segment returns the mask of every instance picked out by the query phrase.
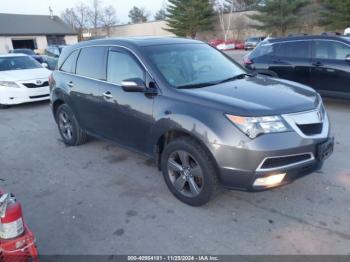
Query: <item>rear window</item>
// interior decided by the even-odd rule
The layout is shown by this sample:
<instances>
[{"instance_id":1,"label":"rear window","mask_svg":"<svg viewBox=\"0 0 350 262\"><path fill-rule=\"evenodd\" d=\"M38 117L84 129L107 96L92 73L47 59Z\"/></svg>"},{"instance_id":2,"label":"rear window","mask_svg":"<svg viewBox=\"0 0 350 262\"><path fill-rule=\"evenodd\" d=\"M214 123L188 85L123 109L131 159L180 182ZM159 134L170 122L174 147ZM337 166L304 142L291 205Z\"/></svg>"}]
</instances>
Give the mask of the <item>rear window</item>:
<instances>
[{"instance_id":1,"label":"rear window","mask_svg":"<svg viewBox=\"0 0 350 262\"><path fill-rule=\"evenodd\" d=\"M87 77L99 80L106 80L106 56L107 52L105 47L88 47L82 49L79 55L77 63L76 74Z\"/></svg>"},{"instance_id":2,"label":"rear window","mask_svg":"<svg viewBox=\"0 0 350 262\"><path fill-rule=\"evenodd\" d=\"M259 57L268 56L273 53L273 45L269 44L264 44L259 46L248 56L252 59L258 58Z\"/></svg>"},{"instance_id":3,"label":"rear window","mask_svg":"<svg viewBox=\"0 0 350 262\"><path fill-rule=\"evenodd\" d=\"M310 41L297 41L293 42L289 42L281 43L276 44L274 48L275 50L275 56L277 57L298 58L309 58L310 56Z\"/></svg>"}]
</instances>

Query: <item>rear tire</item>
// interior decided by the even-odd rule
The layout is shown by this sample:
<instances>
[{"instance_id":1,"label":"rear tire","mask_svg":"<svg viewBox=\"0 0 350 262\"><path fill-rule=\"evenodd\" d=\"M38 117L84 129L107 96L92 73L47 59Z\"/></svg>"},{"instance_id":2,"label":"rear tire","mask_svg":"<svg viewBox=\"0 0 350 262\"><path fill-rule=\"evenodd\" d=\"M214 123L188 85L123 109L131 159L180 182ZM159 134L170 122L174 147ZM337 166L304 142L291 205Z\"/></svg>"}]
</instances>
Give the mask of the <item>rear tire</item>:
<instances>
[{"instance_id":1,"label":"rear tire","mask_svg":"<svg viewBox=\"0 0 350 262\"><path fill-rule=\"evenodd\" d=\"M0 109L7 109L9 106L8 105L0 104Z\"/></svg>"},{"instance_id":2,"label":"rear tire","mask_svg":"<svg viewBox=\"0 0 350 262\"><path fill-rule=\"evenodd\" d=\"M166 183L169 189L176 198L185 203L191 206L202 206L209 202L209 201L218 188L218 177L214 162L205 149L195 140L191 138L179 138L169 143L165 148L162 154L161 163L162 172Z\"/></svg>"},{"instance_id":3,"label":"rear tire","mask_svg":"<svg viewBox=\"0 0 350 262\"><path fill-rule=\"evenodd\" d=\"M64 143L69 146L77 146L86 143L88 140L88 136L81 128L73 112L69 106L65 104L61 104L58 108L56 112L56 118L58 126L59 131Z\"/></svg>"}]
</instances>

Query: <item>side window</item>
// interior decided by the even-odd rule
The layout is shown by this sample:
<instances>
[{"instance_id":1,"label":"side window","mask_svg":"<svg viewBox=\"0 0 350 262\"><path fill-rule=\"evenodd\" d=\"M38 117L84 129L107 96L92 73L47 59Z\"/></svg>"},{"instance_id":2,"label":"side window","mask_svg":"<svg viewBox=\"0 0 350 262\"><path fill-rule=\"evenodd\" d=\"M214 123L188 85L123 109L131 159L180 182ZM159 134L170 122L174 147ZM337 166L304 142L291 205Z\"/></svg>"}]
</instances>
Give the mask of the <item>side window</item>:
<instances>
[{"instance_id":1,"label":"side window","mask_svg":"<svg viewBox=\"0 0 350 262\"><path fill-rule=\"evenodd\" d=\"M294 42L288 42L277 44L276 47L275 55L278 57L295 58L309 58L310 56L310 42L308 41L296 41Z\"/></svg>"},{"instance_id":2,"label":"side window","mask_svg":"<svg viewBox=\"0 0 350 262\"><path fill-rule=\"evenodd\" d=\"M77 57L78 57L79 51L77 50L70 54L70 55L65 61L61 67L61 71L69 73L75 73Z\"/></svg>"},{"instance_id":3,"label":"side window","mask_svg":"<svg viewBox=\"0 0 350 262\"><path fill-rule=\"evenodd\" d=\"M108 56L107 77L107 81L114 84L121 85L122 81L133 78L137 78L144 79L144 71L140 66L130 55L123 53L114 51L110 51Z\"/></svg>"},{"instance_id":4,"label":"side window","mask_svg":"<svg viewBox=\"0 0 350 262\"><path fill-rule=\"evenodd\" d=\"M321 59L340 60L345 60L346 56L350 54L350 46L338 42L330 41L316 41L315 44L315 58Z\"/></svg>"},{"instance_id":5,"label":"side window","mask_svg":"<svg viewBox=\"0 0 350 262\"><path fill-rule=\"evenodd\" d=\"M104 47L88 47L81 49L81 50L78 58L76 72L79 75L99 80L106 80L106 48Z\"/></svg>"}]
</instances>

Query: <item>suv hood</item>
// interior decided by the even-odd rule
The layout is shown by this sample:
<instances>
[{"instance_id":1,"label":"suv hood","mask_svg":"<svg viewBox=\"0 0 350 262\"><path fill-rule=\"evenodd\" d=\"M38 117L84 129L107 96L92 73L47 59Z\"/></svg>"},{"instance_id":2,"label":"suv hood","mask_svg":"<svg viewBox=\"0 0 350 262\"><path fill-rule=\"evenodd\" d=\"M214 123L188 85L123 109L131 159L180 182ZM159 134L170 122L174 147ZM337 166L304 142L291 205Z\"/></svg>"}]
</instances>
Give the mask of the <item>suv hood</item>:
<instances>
[{"instance_id":1,"label":"suv hood","mask_svg":"<svg viewBox=\"0 0 350 262\"><path fill-rule=\"evenodd\" d=\"M265 76L260 75L253 77L248 77L230 82L197 89L191 89L181 90L199 98L212 102L212 106L225 111L224 113L230 113L242 116L259 116L278 115L306 111L315 109L319 103L319 96L314 90L306 86L286 80L279 79L275 79Z\"/></svg>"},{"instance_id":2,"label":"suv hood","mask_svg":"<svg viewBox=\"0 0 350 262\"><path fill-rule=\"evenodd\" d=\"M0 71L0 80L9 81L20 81L31 80L42 79L47 78L48 79L51 73L52 72L45 68L37 68L33 69L16 70L6 71Z\"/></svg>"}]
</instances>

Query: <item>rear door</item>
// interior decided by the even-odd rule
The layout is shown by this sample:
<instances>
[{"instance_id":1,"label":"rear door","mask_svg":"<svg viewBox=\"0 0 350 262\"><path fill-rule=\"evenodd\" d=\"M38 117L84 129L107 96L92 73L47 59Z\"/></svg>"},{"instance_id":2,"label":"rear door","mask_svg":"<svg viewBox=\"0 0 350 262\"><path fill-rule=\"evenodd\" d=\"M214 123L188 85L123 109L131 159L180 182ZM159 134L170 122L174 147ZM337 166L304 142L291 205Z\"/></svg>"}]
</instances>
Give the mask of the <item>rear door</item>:
<instances>
[{"instance_id":1,"label":"rear door","mask_svg":"<svg viewBox=\"0 0 350 262\"><path fill-rule=\"evenodd\" d=\"M330 93L339 95L346 94L350 95L350 63L346 61L346 57L350 55L350 45L340 42L332 40L324 40L314 40L311 76L311 83L312 87L324 94Z\"/></svg>"},{"instance_id":2,"label":"rear door","mask_svg":"<svg viewBox=\"0 0 350 262\"><path fill-rule=\"evenodd\" d=\"M310 84L310 79L311 47L311 41L305 40L296 40L298 41L293 41L278 43L274 44L274 52L272 60L269 69L277 74L280 78L289 80L297 82L308 85Z\"/></svg>"},{"instance_id":3,"label":"rear door","mask_svg":"<svg viewBox=\"0 0 350 262\"><path fill-rule=\"evenodd\" d=\"M81 49L80 53L77 60L76 73L75 79L68 83L70 87L70 93L71 103L79 122L84 129L97 135L103 136L103 129L104 119L103 119L105 112L103 112L104 98L103 94L105 91L106 79L107 47L86 47Z\"/></svg>"}]
</instances>

